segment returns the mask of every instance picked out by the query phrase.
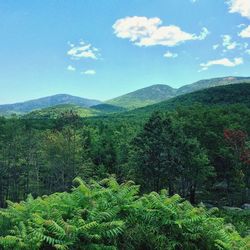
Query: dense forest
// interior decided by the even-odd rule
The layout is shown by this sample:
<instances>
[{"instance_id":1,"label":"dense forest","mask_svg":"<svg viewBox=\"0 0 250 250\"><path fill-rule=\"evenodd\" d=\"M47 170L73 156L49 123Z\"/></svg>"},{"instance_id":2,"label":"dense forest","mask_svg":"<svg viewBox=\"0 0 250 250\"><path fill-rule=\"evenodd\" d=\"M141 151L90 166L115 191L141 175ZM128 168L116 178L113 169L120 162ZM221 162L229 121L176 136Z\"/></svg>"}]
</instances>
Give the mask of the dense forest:
<instances>
[{"instance_id":1,"label":"dense forest","mask_svg":"<svg viewBox=\"0 0 250 250\"><path fill-rule=\"evenodd\" d=\"M249 249L250 209L240 209L249 206L250 199L250 109L246 102L227 105L194 104L195 100L192 105L186 105L164 110L150 107L150 112L135 112L91 118L82 118L73 111L62 112L56 119L44 119L25 117L0 118L0 207L0 248L7 249Z\"/></svg>"}]
</instances>

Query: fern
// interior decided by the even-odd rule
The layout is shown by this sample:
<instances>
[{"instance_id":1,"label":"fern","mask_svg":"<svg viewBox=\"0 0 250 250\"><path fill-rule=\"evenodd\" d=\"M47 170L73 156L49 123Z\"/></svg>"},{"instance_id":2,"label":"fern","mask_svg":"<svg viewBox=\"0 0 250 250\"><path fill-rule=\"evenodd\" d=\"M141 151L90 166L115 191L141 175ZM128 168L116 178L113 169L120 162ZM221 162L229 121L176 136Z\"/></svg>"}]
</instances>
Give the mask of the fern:
<instances>
[{"instance_id":1,"label":"fern","mask_svg":"<svg viewBox=\"0 0 250 250\"><path fill-rule=\"evenodd\" d=\"M128 250L145 249L177 249L191 250L196 249L213 250L217 249L248 250L250 242L249 237L242 238L230 224L225 224L224 220L215 216L213 211L207 211L202 207L194 207L188 202L183 200L180 196L176 195L169 197L166 190L162 190L159 194L155 192L139 197L139 187L130 182L119 184L113 176L98 183L93 181L88 185L78 177L73 181L76 185L70 193L56 193L49 196L39 197L35 199L30 195L26 201L18 203L8 202L8 208L0 210L1 229L0 234L0 249L11 249L38 250L47 248L60 250L81 249L105 249L109 250L120 249Z\"/></svg>"}]
</instances>

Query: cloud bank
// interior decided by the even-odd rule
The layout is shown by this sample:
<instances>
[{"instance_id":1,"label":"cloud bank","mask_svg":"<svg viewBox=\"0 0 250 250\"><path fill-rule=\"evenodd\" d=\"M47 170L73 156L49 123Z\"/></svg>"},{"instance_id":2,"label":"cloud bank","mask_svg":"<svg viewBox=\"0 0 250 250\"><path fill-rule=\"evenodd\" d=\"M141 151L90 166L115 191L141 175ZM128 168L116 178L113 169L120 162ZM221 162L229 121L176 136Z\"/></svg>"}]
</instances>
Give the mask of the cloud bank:
<instances>
[{"instance_id":1,"label":"cloud bank","mask_svg":"<svg viewBox=\"0 0 250 250\"><path fill-rule=\"evenodd\" d=\"M250 19L250 1L248 0L230 0L228 1L229 7L229 12L232 13L238 13L242 16Z\"/></svg>"}]
</instances>

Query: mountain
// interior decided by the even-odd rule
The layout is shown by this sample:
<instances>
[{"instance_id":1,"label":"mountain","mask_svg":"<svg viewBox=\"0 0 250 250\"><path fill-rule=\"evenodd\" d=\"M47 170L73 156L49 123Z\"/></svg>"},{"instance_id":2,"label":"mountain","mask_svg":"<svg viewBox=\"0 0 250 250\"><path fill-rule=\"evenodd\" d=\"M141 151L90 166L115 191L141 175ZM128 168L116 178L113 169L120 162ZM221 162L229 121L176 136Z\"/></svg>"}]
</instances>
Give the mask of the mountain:
<instances>
[{"instance_id":1,"label":"mountain","mask_svg":"<svg viewBox=\"0 0 250 250\"><path fill-rule=\"evenodd\" d=\"M158 85L153 85L149 87L143 88L127 94L121 96L107 101L106 103L112 105L130 109L141 107L152 104L174 97L176 94L176 89L173 88L167 85L161 84L156 84Z\"/></svg>"},{"instance_id":2,"label":"mountain","mask_svg":"<svg viewBox=\"0 0 250 250\"><path fill-rule=\"evenodd\" d=\"M94 109L82 112L84 113L105 114L126 111L150 105L189 93L213 87L227 85L231 84L250 83L250 77L231 77L216 78L203 80L187 85L185 85L177 89L171 87L167 85L161 84L153 85L145 88L139 89L135 91L110 100L104 103L100 101L73 96L65 94L61 94L28 101L20 103L0 105L0 115L10 115L14 113L22 115L33 111L60 105L70 104L85 108L89 108Z\"/></svg>"},{"instance_id":3,"label":"mountain","mask_svg":"<svg viewBox=\"0 0 250 250\"><path fill-rule=\"evenodd\" d=\"M221 86L232 84L246 83L250 83L250 77L234 77L228 76L230 77L215 78L203 80L187 85L185 85L177 89L171 87L167 85L163 85L161 84L157 85L153 85L149 87L141 89L135 91L107 101L106 103L113 105L119 106L124 108L131 109L137 108L145 106L163 101L181 95L212 87Z\"/></svg>"},{"instance_id":4,"label":"mountain","mask_svg":"<svg viewBox=\"0 0 250 250\"><path fill-rule=\"evenodd\" d=\"M152 105L140 108L127 112L126 111L127 115L137 115L141 114L143 115L152 113L154 111L167 111L178 107L189 106L196 104L209 105L223 105L242 104L250 107L250 83L246 83L233 84L227 85L214 87L206 89L201 90L183 95Z\"/></svg>"},{"instance_id":5,"label":"mountain","mask_svg":"<svg viewBox=\"0 0 250 250\"><path fill-rule=\"evenodd\" d=\"M185 85L181 87L177 90L177 95L180 95L189 93L204 89L213 87L226 85L231 84L246 83L250 83L250 77L234 77L230 76L228 77L216 78L201 80L197 82L191 84Z\"/></svg>"},{"instance_id":6,"label":"mountain","mask_svg":"<svg viewBox=\"0 0 250 250\"><path fill-rule=\"evenodd\" d=\"M21 114L28 113L32 111L49 107L65 104L73 104L82 107L89 107L95 105L102 103L101 102L97 100L88 99L69 95L65 94L57 94L59 95L55 95L47 97L37 99L24 102L20 103L10 104L0 105L0 114L4 114L5 115L14 113Z\"/></svg>"}]
</instances>

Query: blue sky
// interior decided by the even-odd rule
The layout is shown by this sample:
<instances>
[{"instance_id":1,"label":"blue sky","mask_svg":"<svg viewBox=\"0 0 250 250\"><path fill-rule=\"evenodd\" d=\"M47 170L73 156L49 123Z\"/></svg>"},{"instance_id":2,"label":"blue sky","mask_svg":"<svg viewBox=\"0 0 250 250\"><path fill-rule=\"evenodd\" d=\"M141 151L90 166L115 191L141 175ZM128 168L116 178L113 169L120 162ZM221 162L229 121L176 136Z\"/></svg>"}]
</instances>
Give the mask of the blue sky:
<instances>
[{"instance_id":1,"label":"blue sky","mask_svg":"<svg viewBox=\"0 0 250 250\"><path fill-rule=\"evenodd\" d=\"M250 0L132 0L128 1L116 0L24 0L20 1L6 0L0 2L0 103L11 103L59 93L66 93L84 97L106 100L143 87L161 83L176 87L206 78L235 75L240 76L250 76Z\"/></svg>"}]
</instances>

